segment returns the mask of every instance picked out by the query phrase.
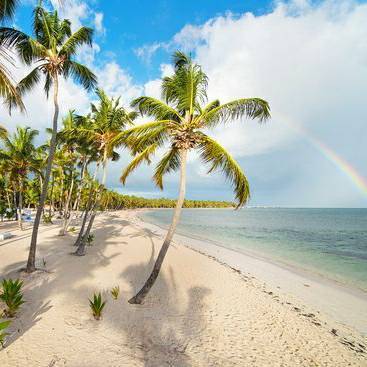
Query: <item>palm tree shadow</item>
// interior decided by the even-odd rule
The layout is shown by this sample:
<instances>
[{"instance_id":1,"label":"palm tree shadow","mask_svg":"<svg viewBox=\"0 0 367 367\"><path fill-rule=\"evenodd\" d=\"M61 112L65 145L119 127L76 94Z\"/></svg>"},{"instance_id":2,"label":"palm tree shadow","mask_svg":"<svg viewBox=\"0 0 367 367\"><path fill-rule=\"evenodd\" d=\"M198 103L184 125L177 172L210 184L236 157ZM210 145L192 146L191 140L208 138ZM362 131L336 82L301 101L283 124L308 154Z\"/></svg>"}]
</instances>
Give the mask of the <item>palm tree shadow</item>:
<instances>
[{"instance_id":1,"label":"palm tree shadow","mask_svg":"<svg viewBox=\"0 0 367 367\"><path fill-rule=\"evenodd\" d=\"M183 301L184 295L179 293L180 291L176 281L173 268L169 267L167 273L162 271L143 305L126 305L126 316L121 324L115 322L113 327L123 327L130 349L135 352L134 357L142 361L146 367L178 366L183 367L194 366L190 356L186 351L192 340L198 337L206 324L206 320L204 316L205 304L205 297L210 293L209 289L202 287L195 287L188 289L186 307ZM149 274L154 264L155 252L154 242L151 237L151 253L147 262L129 266L121 275L131 286L131 295L135 293ZM111 324L116 318L110 318Z\"/></svg>"}]
</instances>

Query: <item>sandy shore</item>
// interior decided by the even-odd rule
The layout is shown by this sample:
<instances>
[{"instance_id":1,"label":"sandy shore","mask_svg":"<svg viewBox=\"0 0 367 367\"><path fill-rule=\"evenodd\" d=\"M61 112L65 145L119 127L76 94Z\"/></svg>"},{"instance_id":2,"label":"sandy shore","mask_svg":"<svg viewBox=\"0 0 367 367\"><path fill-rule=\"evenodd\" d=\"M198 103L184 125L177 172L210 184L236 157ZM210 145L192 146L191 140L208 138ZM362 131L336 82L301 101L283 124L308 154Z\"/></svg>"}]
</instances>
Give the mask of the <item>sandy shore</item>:
<instances>
[{"instance_id":1,"label":"sandy shore","mask_svg":"<svg viewBox=\"0 0 367 367\"><path fill-rule=\"evenodd\" d=\"M270 282L265 284L256 274L240 272L220 263L215 259L184 246L175 244L170 249L160 277L143 306L132 306L126 301L139 288L148 274L161 245L160 234L136 219L133 211L100 215L96 221L95 246L88 248L87 256L80 258L71 256L74 233L59 238L57 225L41 228L39 254L40 263L45 261L47 270L27 276L18 272L25 262L29 240L29 230L17 237L0 243L0 277L22 277L25 281L25 298L27 302L12 325L6 348L0 352L0 366L81 366L237 366L367 366L366 339L353 328L340 323L322 311L305 305L299 297L286 294ZM96 322L91 315L87 300L95 291L102 291L108 300L102 321ZM120 285L121 296L118 301L111 300L109 288Z\"/></svg>"},{"instance_id":2,"label":"sandy shore","mask_svg":"<svg viewBox=\"0 0 367 367\"><path fill-rule=\"evenodd\" d=\"M367 293L357 288L353 288L341 283L301 269L263 257L258 254L241 249L241 252L233 250L216 243L192 237L176 234L175 238L176 242L217 259L249 276L255 276L259 281L263 281L267 286L275 289L277 293L281 292L288 297L296 296L296 302L300 302L322 312L325 316L328 315L333 321L337 321L358 331L367 336ZM143 226L161 236L165 234L166 230L154 224L143 222L141 215L143 211L139 211L132 219L136 224Z\"/></svg>"}]
</instances>

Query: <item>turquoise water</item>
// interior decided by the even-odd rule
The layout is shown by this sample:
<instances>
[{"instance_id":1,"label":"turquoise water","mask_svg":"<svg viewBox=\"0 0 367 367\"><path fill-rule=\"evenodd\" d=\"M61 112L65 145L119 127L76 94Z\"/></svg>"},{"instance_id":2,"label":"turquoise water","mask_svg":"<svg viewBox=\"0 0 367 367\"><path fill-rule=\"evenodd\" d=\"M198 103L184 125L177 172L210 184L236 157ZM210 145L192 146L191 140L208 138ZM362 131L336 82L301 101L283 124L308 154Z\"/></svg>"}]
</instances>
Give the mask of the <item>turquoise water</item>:
<instances>
[{"instance_id":1,"label":"turquoise water","mask_svg":"<svg viewBox=\"0 0 367 367\"><path fill-rule=\"evenodd\" d=\"M367 209L309 209L248 208L237 211L218 209L184 209L178 229L178 233L188 236L209 240L240 252L255 253L263 257L310 271L343 283L357 287L367 291ZM145 212L141 215L142 219L166 228L171 221L172 209Z\"/></svg>"}]
</instances>

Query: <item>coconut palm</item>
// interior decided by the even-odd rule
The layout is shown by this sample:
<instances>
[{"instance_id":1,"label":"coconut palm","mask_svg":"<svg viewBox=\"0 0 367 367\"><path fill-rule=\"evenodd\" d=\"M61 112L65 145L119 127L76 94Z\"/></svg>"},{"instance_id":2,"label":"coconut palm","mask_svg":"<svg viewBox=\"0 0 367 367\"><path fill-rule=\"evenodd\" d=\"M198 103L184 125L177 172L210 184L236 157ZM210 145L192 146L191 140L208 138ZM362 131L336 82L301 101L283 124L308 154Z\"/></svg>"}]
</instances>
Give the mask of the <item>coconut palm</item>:
<instances>
[{"instance_id":1,"label":"coconut palm","mask_svg":"<svg viewBox=\"0 0 367 367\"><path fill-rule=\"evenodd\" d=\"M99 204L102 188L105 184L107 176L107 167L109 159L114 161L120 158L118 153L114 151L115 145L114 140L117 135L126 129L127 126L131 126L137 115L135 112L127 112L120 104L120 98L109 98L103 90L97 88L96 93L99 99L98 104L91 104L91 114L84 117L80 117L80 125L75 128L69 129L68 135L72 137L77 136L85 139L96 148L99 154L99 164L102 168L102 176L101 185L96 196L92 210L92 214L85 233L77 239L76 244L78 248L76 252L77 255L84 255L85 251L85 240L88 236L92 227L96 214L96 210ZM84 230L83 223L80 231ZM87 217L85 212L84 218ZM90 197L93 195L91 191Z\"/></svg>"},{"instance_id":2,"label":"coconut palm","mask_svg":"<svg viewBox=\"0 0 367 367\"><path fill-rule=\"evenodd\" d=\"M2 169L6 172L8 172L14 191L18 193L17 207L18 211L18 220L20 229L23 229L22 224L23 195L26 178L29 172L39 173L40 166L40 162L36 157L36 149L34 145L34 140L38 133L39 132L28 127L24 128L18 127L16 131L12 136L0 135L0 140L3 142L4 148L0 150L0 158Z\"/></svg>"},{"instance_id":3,"label":"coconut palm","mask_svg":"<svg viewBox=\"0 0 367 367\"><path fill-rule=\"evenodd\" d=\"M185 195L186 183L186 169L187 155L189 151L196 150L203 162L209 164L209 173L218 170L224 174L233 187L238 207L243 206L247 201L250 194L248 181L240 166L225 148L205 132L217 126L221 123L226 124L235 119L239 119L243 117L264 121L270 117L268 102L258 98L248 98L236 100L222 104L217 99L205 105L207 97L208 78L199 65L195 64L189 57L177 51L174 55L174 63L175 71L173 76L165 77L162 82L162 97L166 102L150 97L141 97L134 100L131 104L142 114L153 117L154 121L137 126L118 136L116 140L122 139L125 143L130 145L131 150L135 157L122 173L121 180L124 184L129 174L133 171L143 162L150 163L153 156L159 148L168 146L168 150L156 166L153 179L156 185L163 190L163 175L180 169L180 175L179 194L171 225L168 231L150 276L139 292L128 301L137 305L142 302L157 278L178 223Z\"/></svg>"},{"instance_id":4,"label":"coconut palm","mask_svg":"<svg viewBox=\"0 0 367 367\"><path fill-rule=\"evenodd\" d=\"M93 30L87 27L82 27L72 33L70 20L60 20L57 11L49 12L39 6L34 11L33 27L34 37L29 36L13 28L1 28L0 33L1 43L9 47L14 45L24 63L33 66L33 70L23 79L19 82L17 89L21 95L28 91L41 81L42 74L45 80L44 87L47 97L52 86L53 90L54 113L52 127L52 134L49 153L42 192L34 223L26 272L33 272L35 268L35 260L38 230L46 196L56 145L56 139L59 111L58 94L60 77L66 78L71 77L82 84L85 89L90 90L96 86L96 77L87 67L75 61L74 56L80 46L86 44L91 46Z\"/></svg>"}]
</instances>

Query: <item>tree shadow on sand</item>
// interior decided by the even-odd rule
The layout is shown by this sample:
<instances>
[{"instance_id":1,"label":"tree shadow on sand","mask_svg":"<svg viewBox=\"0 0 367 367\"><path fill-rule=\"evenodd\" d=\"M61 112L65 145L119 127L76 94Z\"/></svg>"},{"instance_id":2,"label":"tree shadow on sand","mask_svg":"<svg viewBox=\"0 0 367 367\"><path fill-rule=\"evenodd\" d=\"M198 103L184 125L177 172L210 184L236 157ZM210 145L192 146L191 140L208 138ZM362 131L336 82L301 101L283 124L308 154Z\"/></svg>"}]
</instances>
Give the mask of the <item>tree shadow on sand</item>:
<instances>
[{"instance_id":1,"label":"tree shadow on sand","mask_svg":"<svg viewBox=\"0 0 367 367\"><path fill-rule=\"evenodd\" d=\"M177 273L166 261L156 283L147 297L144 305L131 305L127 302L128 296L133 296L147 278L153 266L161 241L159 237L152 231L136 227L129 222L117 216L110 216L99 219L95 231L95 245L87 248L87 256L79 257L70 255L74 238L54 236L43 240L38 253L39 258L46 257L49 273L45 272L25 277L25 298L27 302L24 306L10 329L11 335L8 340L8 345L13 343L33 327L53 307L59 307L55 302L55 295L63 295L84 316L81 320L79 313L65 316L68 320L67 328L78 328L78 324L82 327L80 337L88 337L97 326L103 327L100 335L96 335L97 341L108 339L108 345L115 350L121 363L125 358L133 358L135 363L150 367L178 366L183 367L196 366L198 357L202 365L208 365L200 351L201 332L206 328L205 310L206 306L205 298L211 292L205 287L182 288L182 282L176 282ZM150 251L146 261L124 267L119 277L124 279L126 287L119 301L113 301L109 298L103 318L99 323L93 320L88 307L88 296L95 290L92 285L83 285L84 281L93 277L95 271L108 266L115 257L124 252L127 240L144 237L142 251ZM7 265L1 277L16 276L14 272L25 264L18 261ZM89 348L96 344L84 346L83 352L88 353ZM79 362L72 357L72 366L77 367ZM62 355L56 357L68 359L72 356ZM42 332L53 334L47 327ZM55 358L50 350L49 358ZM200 353L196 357L192 360L194 353ZM125 227L131 228L124 234ZM85 361L78 365L85 367ZM173 246L169 251L177 251ZM118 234L119 240L113 240ZM87 314L90 319L84 319ZM105 251L108 245L110 250Z\"/></svg>"},{"instance_id":2,"label":"tree shadow on sand","mask_svg":"<svg viewBox=\"0 0 367 367\"><path fill-rule=\"evenodd\" d=\"M125 333L128 346L136 359L141 361L147 367L179 366L184 367L194 366L188 353L187 349L191 343L195 344L195 340L200 337L200 332L205 328L206 322L204 315L205 305L205 297L210 293L209 289L202 287L194 287L189 289L186 295L180 294L180 290L176 283L174 270L166 263L164 266L168 271L161 271L156 283L147 297L143 305L136 305L124 304L124 309L119 311L125 313L120 323L116 323L116 315L112 315L111 320L106 314L106 319L113 323L114 328L124 328L120 331ZM139 289L151 271L154 263L157 250L154 240L157 236L152 231L143 231L151 242L151 253L147 262L129 266L121 274L131 286L130 292L131 296ZM141 230L132 235L141 236Z\"/></svg>"},{"instance_id":3,"label":"tree shadow on sand","mask_svg":"<svg viewBox=\"0 0 367 367\"><path fill-rule=\"evenodd\" d=\"M73 287L74 283L90 277L95 269L108 265L114 257L118 256L119 251L105 257L104 250L110 244L116 230L121 229L121 222L114 219L107 218L100 220L96 234L96 245L87 248L87 255L83 257L70 256L75 236L68 235L61 237L56 234L50 238L43 239L40 243L36 262L44 269L30 274L23 273L25 261L16 261L4 266L0 275L0 280L6 278L15 279L19 278L24 281L24 298L26 302L21 308L9 327L6 346L12 344L40 321L43 315L53 307L52 300L54 294L68 293L76 303L85 303L86 297L82 295L77 287ZM127 242L119 242L119 245L123 245ZM75 266L76 263L84 266ZM59 229L55 225L54 229Z\"/></svg>"}]
</instances>

